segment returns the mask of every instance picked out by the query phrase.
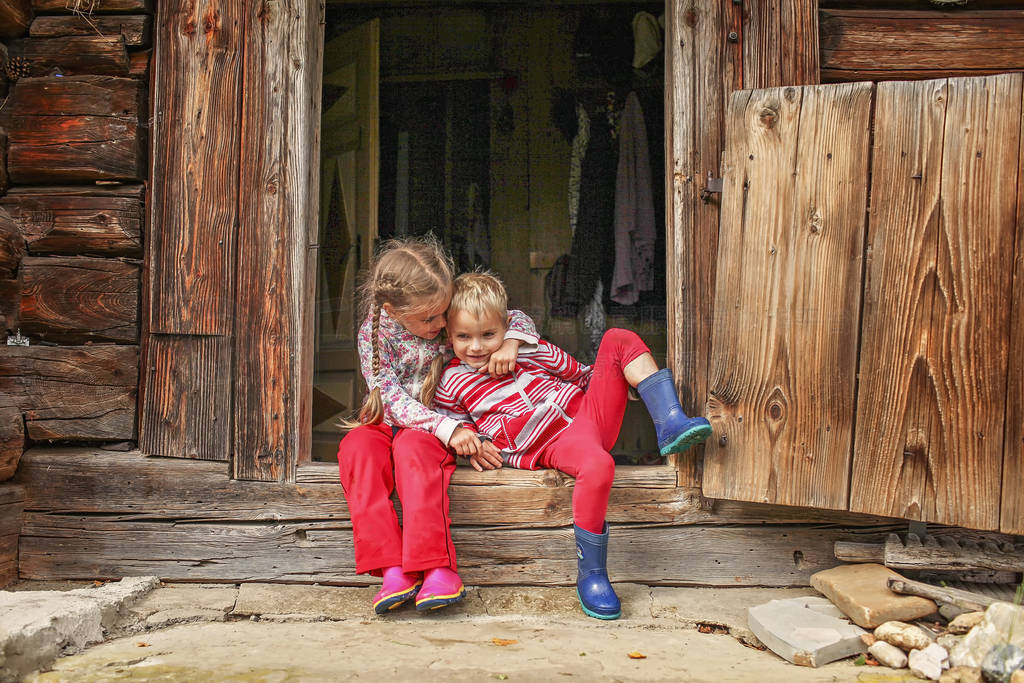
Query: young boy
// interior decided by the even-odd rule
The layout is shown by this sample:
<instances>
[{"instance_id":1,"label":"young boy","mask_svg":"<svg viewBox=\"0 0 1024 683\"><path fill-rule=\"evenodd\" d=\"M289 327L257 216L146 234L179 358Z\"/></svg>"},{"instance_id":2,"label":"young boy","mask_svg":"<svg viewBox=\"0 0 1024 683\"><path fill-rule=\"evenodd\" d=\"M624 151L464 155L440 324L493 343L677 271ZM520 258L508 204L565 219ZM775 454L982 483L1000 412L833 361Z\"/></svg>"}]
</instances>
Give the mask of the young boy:
<instances>
[{"instance_id":1,"label":"young boy","mask_svg":"<svg viewBox=\"0 0 1024 683\"><path fill-rule=\"evenodd\" d=\"M573 513L578 559L577 593L585 613L598 619L616 619L620 614L620 603L608 579L606 567L608 528L605 520L608 498L614 475L614 461L609 452L619 436L629 386L636 387L654 420L661 454L679 453L711 435L710 423L703 417L688 418L681 409L669 369L659 370L647 346L633 331L611 328L604 335L593 367L582 365L559 347L542 340L535 345L521 345L513 374L495 378L481 371L503 341L507 320L507 296L501 281L489 273L472 273L456 277L447 319L448 335L456 356L441 373L434 399L437 408L477 431L489 444L469 461L478 470L493 469L504 464L523 469L553 468L574 476Z\"/></svg>"}]
</instances>

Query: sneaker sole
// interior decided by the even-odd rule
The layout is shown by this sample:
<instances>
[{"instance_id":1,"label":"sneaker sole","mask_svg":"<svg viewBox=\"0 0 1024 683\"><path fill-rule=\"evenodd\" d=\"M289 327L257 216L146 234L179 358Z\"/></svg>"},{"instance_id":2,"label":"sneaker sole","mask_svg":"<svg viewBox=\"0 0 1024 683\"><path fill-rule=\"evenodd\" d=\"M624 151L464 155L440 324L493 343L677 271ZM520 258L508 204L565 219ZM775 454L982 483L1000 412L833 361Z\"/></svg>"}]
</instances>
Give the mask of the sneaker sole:
<instances>
[{"instance_id":1,"label":"sneaker sole","mask_svg":"<svg viewBox=\"0 0 1024 683\"><path fill-rule=\"evenodd\" d=\"M417 611L429 611L445 607L456 603L462 600L465 596L465 590L463 586L459 592L450 595L436 596L416 601L416 607Z\"/></svg>"},{"instance_id":2,"label":"sneaker sole","mask_svg":"<svg viewBox=\"0 0 1024 683\"><path fill-rule=\"evenodd\" d=\"M583 602L577 588L577 596L580 602L581 607L585 614L593 618L601 620L613 620L618 619L621 615L621 610L616 612L613 614L602 614L589 609Z\"/></svg>"},{"instance_id":3,"label":"sneaker sole","mask_svg":"<svg viewBox=\"0 0 1024 683\"><path fill-rule=\"evenodd\" d=\"M674 440L660 449L660 455L666 455L684 452L692 446L704 442L712 433L712 428L708 425L700 425L684 432Z\"/></svg>"},{"instance_id":4,"label":"sneaker sole","mask_svg":"<svg viewBox=\"0 0 1024 683\"><path fill-rule=\"evenodd\" d=\"M417 594L421 586L419 583L411 588L404 591L386 596L373 604L373 607L376 614L384 614L398 607Z\"/></svg>"}]
</instances>

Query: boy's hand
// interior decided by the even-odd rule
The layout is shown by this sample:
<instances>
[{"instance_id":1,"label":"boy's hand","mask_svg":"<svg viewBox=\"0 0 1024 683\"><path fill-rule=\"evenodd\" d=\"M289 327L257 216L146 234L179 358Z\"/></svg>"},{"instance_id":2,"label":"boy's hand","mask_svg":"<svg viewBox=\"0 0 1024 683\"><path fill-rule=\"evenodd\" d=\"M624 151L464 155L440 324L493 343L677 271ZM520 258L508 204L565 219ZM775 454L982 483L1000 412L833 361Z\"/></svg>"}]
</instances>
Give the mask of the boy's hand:
<instances>
[{"instance_id":1,"label":"boy's hand","mask_svg":"<svg viewBox=\"0 0 1024 683\"><path fill-rule=\"evenodd\" d=\"M518 350L521 343L518 339L506 339L498 350L493 353L490 357L487 365L480 368L478 372L486 372L493 378L495 378L509 374L514 370L518 354Z\"/></svg>"},{"instance_id":2,"label":"boy's hand","mask_svg":"<svg viewBox=\"0 0 1024 683\"><path fill-rule=\"evenodd\" d=\"M449 440L449 447L453 449L458 455L466 457L476 456L480 451L481 443L475 432L465 427L457 427Z\"/></svg>"},{"instance_id":3,"label":"boy's hand","mask_svg":"<svg viewBox=\"0 0 1024 683\"><path fill-rule=\"evenodd\" d=\"M478 471L497 469L502 467L503 462L500 453L490 440L483 440L481 444L481 449L477 455L470 456L469 460L472 466Z\"/></svg>"}]
</instances>

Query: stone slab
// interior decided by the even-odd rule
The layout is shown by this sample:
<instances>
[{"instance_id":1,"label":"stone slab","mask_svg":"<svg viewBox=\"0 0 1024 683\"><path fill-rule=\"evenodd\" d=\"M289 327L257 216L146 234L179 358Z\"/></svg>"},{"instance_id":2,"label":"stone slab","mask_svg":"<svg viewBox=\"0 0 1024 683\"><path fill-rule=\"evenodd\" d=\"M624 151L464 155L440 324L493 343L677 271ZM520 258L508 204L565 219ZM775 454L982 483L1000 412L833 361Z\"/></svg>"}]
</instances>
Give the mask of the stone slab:
<instances>
[{"instance_id":1,"label":"stone slab","mask_svg":"<svg viewBox=\"0 0 1024 683\"><path fill-rule=\"evenodd\" d=\"M365 618L373 616L371 600L380 587L350 588L313 585L293 585L258 583L242 583L238 589L237 600L231 611L232 616L253 616L267 618L286 616L304 617L316 619L335 620L354 618Z\"/></svg>"},{"instance_id":2,"label":"stone slab","mask_svg":"<svg viewBox=\"0 0 1024 683\"><path fill-rule=\"evenodd\" d=\"M883 565L872 563L842 565L815 573L811 577L811 585L827 597L856 624L864 628L874 628L887 621L912 621L936 612L936 603L923 597L896 594L888 588L887 581L890 577L903 577Z\"/></svg>"},{"instance_id":3,"label":"stone slab","mask_svg":"<svg viewBox=\"0 0 1024 683\"><path fill-rule=\"evenodd\" d=\"M695 629L705 626L718 627L751 646L758 647L764 646L750 629L747 622L749 608L769 601L803 597L819 597L816 592L808 588L746 588L652 587L651 592L653 601L652 616L656 619L672 620L686 627Z\"/></svg>"},{"instance_id":4,"label":"stone slab","mask_svg":"<svg viewBox=\"0 0 1024 683\"><path fill-rule=\"evenodd\" d=\"M180 623L214 621L224 621L235 605L238 589L235 585L199 584L164 584L161 588L148 594L129 609L129 613L137 617L138 623L144 625L146 629L161 628Z\"/></svg>"},{"instance_id":5,"label":"stone slab","mask_svg":"<svg viewBox=\"0 0 1024 683\"><path fill-rule=\"evenodd\" d=\"M824 597L801 597L784 600L775 600L751 608L748 612L748 625L757 638L771 650L791 663L801 666L815 667L866 651L866 646L862 637L867 631L849 623L841 612Z\"/></svg>"},{"instance_id":6,"label":"stone slab","mask_svg":"<svg viewBox=\"0 0 1024 683\"><path fill-rule=\"evenodd\" d=\"M106 630L112 627L123 609L158 585L160 581L155 577L132 577L113 583L64 591L0 591L0 681L18 680L32 671L49 665L59 655L77 651L91 644L102 641Z\"/></svg>"}]
</instances>

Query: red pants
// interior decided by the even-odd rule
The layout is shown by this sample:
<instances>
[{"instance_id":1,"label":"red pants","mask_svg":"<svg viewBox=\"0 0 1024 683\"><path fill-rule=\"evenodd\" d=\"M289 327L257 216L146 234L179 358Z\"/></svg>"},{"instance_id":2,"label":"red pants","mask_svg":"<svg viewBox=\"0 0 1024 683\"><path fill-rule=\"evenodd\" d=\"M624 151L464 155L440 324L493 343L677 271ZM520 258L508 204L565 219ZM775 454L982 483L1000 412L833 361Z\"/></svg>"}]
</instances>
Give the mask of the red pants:
<instances>
[{"instance_id":1,"label":"red pants","mask_svg":"<svg viewBox=\"0 0 1024 683\"><path fill-rule=\"evenodd\" d=\"M628 330L614 328L607 330L601 341L589 386L570 426L543 447L538 463L543 467L559 470L575 477L573 497L574 524L597 535L603 532L609 495L614 477L614 461L609 451L617 441L625 410L629 385L623 374L623 368L642 354L649 353L649 349L636 333Z\"/></svg>"},{"instance_id":2,"label":"red pants","mask_svg":"<svg viewBox=\"0 0 1024 683\"><path fill-rule=\"evenodd\" d=\"M448 567L456 571L456 555L450 532L448 485L455 468L455 459L433 434L415 429L399 429L395 435L390 426L380 424L359 426L342 439L338 453L340 478L352 519L356 572L380 576L383 568L399 565L408 573L438 567ZM403 523L400 527L391 497L396 485L402 508Z\"/></svg>"}]
</instances>

